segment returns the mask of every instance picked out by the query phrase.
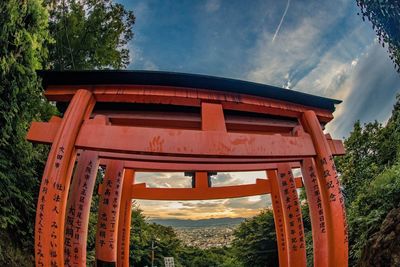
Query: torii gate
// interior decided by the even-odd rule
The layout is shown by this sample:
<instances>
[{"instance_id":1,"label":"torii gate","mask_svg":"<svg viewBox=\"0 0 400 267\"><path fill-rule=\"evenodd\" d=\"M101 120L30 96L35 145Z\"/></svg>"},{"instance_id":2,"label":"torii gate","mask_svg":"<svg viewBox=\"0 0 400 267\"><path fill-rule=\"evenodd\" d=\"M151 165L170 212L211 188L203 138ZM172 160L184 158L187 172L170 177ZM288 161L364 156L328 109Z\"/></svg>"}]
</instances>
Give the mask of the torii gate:
<instances>
[{"instance_id":1,"label":"torii gate","mask_svg":"<svg viewBox=\"0 0 400 267\"><path fill-rule=\"evenodd\" d=\"M306 266L305 240L300 205L296 188L304 184L311 217L315 266L348 266L348 237L344 201L332 156L345 154L342 143L323 133L322 127L333 118L332 113L339 101L256 83L193 74L141 71L95 71L41 72L47 98L65 109L63 118L54 117L48 122L33 122L27 136L30 141L52 145L43 175L38 201L35 231L35 254L36 266L86 266L86 240L91 198L99 164L106 165L106 171L101 190L96 240L97 266L129 266L129 246L131 199L178 200L193 200L240 197L270 193L274 212L280 266ZM156 171L190 171L195 174L194 188L147 188L145 184L133 184L135 171ZM269 179L259 179L252 185L213 187L209 184L208 173L222 171L245 171L264 170ZM303 180L293 177L292 169L301 167Z\"/></svg>"}]
</instances>

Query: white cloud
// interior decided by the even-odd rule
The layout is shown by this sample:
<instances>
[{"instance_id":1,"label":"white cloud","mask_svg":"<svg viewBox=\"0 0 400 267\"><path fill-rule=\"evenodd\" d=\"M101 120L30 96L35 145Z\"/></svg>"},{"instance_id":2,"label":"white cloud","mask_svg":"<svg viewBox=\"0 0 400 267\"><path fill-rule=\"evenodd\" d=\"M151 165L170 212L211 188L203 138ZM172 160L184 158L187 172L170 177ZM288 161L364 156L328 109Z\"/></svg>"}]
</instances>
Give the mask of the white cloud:
<instances>
[{"instance_id":1,"label":"white cloud","mask_svg":"<svg viewBox=\"0 0 400 267\"><path fill-rule=\"evenodd\" d=\"M137 172L135 176L135 183L146 183L147 187L154 188L188 188L192 186L192 181L190 177L184 176L184 172L178 173L166 173L162 172L158 173L150 172Z\"/></svg>"},{"instance_id":2,"label":"white cloud","mask_svg":"<svg viewBox=\"0 0 400 267\"><path fill-rule=\"evenodd\" d=\"M371 41L374 35L368 25L359 21L354 11L348 11L354 8L351 3L321 4L309 3L305 8L312 10L312 15L303 17L295 16L295 23L291 22L286 27L282 28L278 38L273 42L269 42L274 34L265 29L263 33L258 39L257 44L251 53L252 68L247 73L247 79L258 82L265 83L318 95L329 97L337 94L337 89L343 81L350 68L355 67L358 57L365 49ZM291 14L304 11L299 9L299 5L292 3ZM352 21L353 27L344 26L343 21ZM338 14L332 17L333 13ZM349 18L352 14L354 17Z\"/></svg>"},{"instance_id":3,"label":"white cloud","mask_svg":"<svg viewBox=\"0 0 400 267\"><path fill-rule=\"evenodd\" d=\"M257 196L229 199L206 200L198 201L166 201L136 200L136 201L146 216L153 218L205 218L228 217L247 217L252 216L258 213L260 209L272 206L270 197L266 195ZM135 183L146 183L148 187L165 188L174 188L191 187L191 181L188 177L184 177L183 173L165 173L137 172L135 178ZM254 171L250 172L243 172L219 173L212 181L214 186L224 186L254 183L257 178L266 178L266 171Z\"/></svg>"},{"instance_id":4,"label":"white cloud","mask_svg":"<svg viewBox=\"0 0 400 267\"><path fill-rule=\"evenodd\" d=\"M139 206L147 217L154 218L165 218L196 219L230 217L250 217L258 214L260 210L271 206L271 200L269 195L263 195L259 196L247 197L240 198L217 200L193 201L160 201L138 200L136 201Z\"/></svg>"},{"instance_id":5,"label":"white cloud","mask_svg":"<svg viewBox=\"0 0 400 267\"><path fill-rule=\"evenodd\" d=\"M340 97L343 95L340 91L342 85L353 68L357 65L358 57L362 56L373 38L366 39L364 35L360 34L361 30L365 25L360 25L360 26L347 33L343 38L333 45L324 53L319 56L317 62L313 68L308 74L297 81L296 86L297 90L303 91L328 97ZM367 43L361 48L357 46L358 43Z\"/></svg>"},{"instance_id":6,"label":"white cloud","mask_svg":"<svg viewBox=\"0 0 400 267\"><path fill-rule=\"evenodd\" d=\"M221 186L241 185L242 184L254 184L258 178L262 179L267 177L266 176L265 171L250 171L246 172L226 172L228 173L219 172L217 175L212 177L212 185L216 187Z\"/></svg>"},{"instance_id":7,"label":"white cloud","mask_svg":"<svg viewBox=\"0 0 400 267\"><path fill-rule=\"evenodd\" d=\"M279 86L283 86L287 81L290 76L290 73L300 64L308 64L307 62L310 56L308 53L318 38L319 28L309 19L304 19L298 27L281 33L280 37L272 43L270 42L271 34L268 32L264 32L257 45L252 57L255 67L247 74L247 78L250 80L263 83L267 83Z\"/></svg>"},{"instance_id":8,"label":"white cloud","mask_svg":"<svg viewBox=\"0 0 400 267\"><path fill-rule=\"evenodd\" d=\"M347 136L356 120L363 122L370 122L376 120L384 123L390 115L390 112L395 101L396 94L400 92L400 75L396 72L390 59L387 53L378 43L375 42L368 47L365 53L358 58L355 65L353 60L347 64L351 66L348 70L343 81L337 89L337 97L343 99L343 103L338 106L337 110L334 114L336 118L327 127L327 131L331 132L337 138L341 138Z\"/></svg>"},{"instance_id":9,"label":"white cloud","mask_svg":"<svg viewBox=\"0 0 400 267\"><path fill-rule=\"evenodd\" d=\"M386 120L395 100L395 95L400 89L400 80L391 63L385 50L376 43L374 34L365 23L356 24L351 30L338 33L332 44L323 39L328 33L342 19L334 16L327 16L327 11L317 10L313 16L300 19L296 26L284 28L274 43L269 42L272 34L265 30L252 53L253 67L247 74L248 79L314 94L343 100L334 114L336 119L327 126L327 130L337 139L346 136L351 129L355 120L359 119L363 122L375 120L382 121Z\"/></svg>"}]
</instances>

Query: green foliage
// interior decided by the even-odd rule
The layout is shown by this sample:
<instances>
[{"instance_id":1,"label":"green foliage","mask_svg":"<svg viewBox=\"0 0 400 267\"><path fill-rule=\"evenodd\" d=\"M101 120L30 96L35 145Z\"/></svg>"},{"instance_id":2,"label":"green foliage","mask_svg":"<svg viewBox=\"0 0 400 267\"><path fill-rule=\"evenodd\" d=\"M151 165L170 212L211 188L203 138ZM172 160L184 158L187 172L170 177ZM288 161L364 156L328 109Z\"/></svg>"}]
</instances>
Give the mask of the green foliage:
<instances>
[{"instance_id":1,"label":"green foliage","mask_svg":"<svg viewBox=\"0 0 400 267\"><path fill-rule=\"evenodd\" d=\"M387 156L383 153L385 150L382 146L383 129L381 125L377 122L365 124L364 129L361 125L359 121L354 124L354 128L349 137L345 140L346 154L342 157L336 159L337 166L341 173L342 184L345 189L344 191L347 203L351 203L355 198L360 190L364 187L364 184L370 182L384 167L382 160Z\"/></svg>"},{"instance_id":2,"label":"green foliage","mask_svg":"<svg viewBox=\"0 0 400 267\"><path fill-rule=\"evenodd\" d=\"M379 122L367 123L363 128L358 120L355 124L354 128L350 135L345 141L346 154L342 157L338 157L336 161L338 169L341 173L341 177L347 204L352 203L361 190L375 177L387 168L393 165L398 159L400 140L400 100L397 96L397 102L393 108L392 115L384 128Z\"/></svg>"},{"instance_id":3,"label":"green foliage","mask_svg":"<svg viewBox=\"0 0 400 267\"><path fill-rule=\"evenodd\" d=\"M210 250L202 250L198 248L194 247L186 247L181 250L179 260L182 265L184 266L209 267L207 266L213 267L220 266L220 265L223 261L222 257L220 255L212 253Z\"/></svg>"},{"instance_id":4,"label":"green foliage","mask_svg":"<svg viewBox=\"0 0 400 267\"><path fill-rule=\"evenodd\" d=\"M4 243L8 238L13 242L4 244L8 246L20 246L23 253L31 253L33 236L36 200L38 189L38 178L42 172L44 159L47 153L47 148L43 146L34 146L25 140L27 129L31 121L36 120L49 119L49 116L55 112L55 108L46 102L42 97L40 82L37 77L35 70L40 68L47 55L46 43L51 41L47 27L48 15L40 0L19 1L15 0L0 1L0 119L0 232L8 236L1 239ZM0 250L0 254L7 253L7 250Z\"/></svg>"},{"instance_id":5,"label":"green foliage","mask_svg":"<svg viewBox=\"0 0 400 267\"><path fill-rule=\"evenodd\" d=\"M242 260L245 266L264 266L266 262L271 266L278 266L278 258L276 236L273 216L273 212L270 210L264 210L258 215L243 222L235 232L235 238L233 245L237 257Z\"/></svg>"},{"instance_id":6,"label":"green foliage","mask_svg":"<svg viewBox=\"0 0 400 267\"><path fill-rule=\"evenodd\" d=\"M13 245L14 241L10 239L7 233L0 232L0 262L1 266L11 266L28 267L32 266L34 261L33 254L27 252L22 249L18 246Z\"/></svg>"},{"instance_id":7,"label":"green foliage","mask_svg":"<svg viewBox=\"0 0 400 267\"><path fill-rule=\"evenodd\" d=\"M354 128L349 137L345 140L346 156L337 159L337 166L340 173L345 194L346 201L349 227L350 255L350 265L354 266L359 263L362 251L367 244L367 240L376 232L378 231L383 220L391 209L397 207L400 202L400 195L399 184L400 178L399 173L400 169L399 165L400 125L400 98L397 96L397 101L392 112L392 115L384 127L376 122L366 124L362 127L359 122L355 123Z\"/></svg>"},{"instance_id":8,"label":"green foliage","mask_svg":"<svg viewBox=\"0 0 400 267\"><path fill-rule=\"evenodd\" d=\"M126 45L133 35L131 27L134 22L133 13L124 9L121 5L108 0L100 1L48 1L46 8L42 0L5 0L0 2L0 234L0 266L23 266L32 264L35 212L39 183L49 147L40 145L33 145L25 140L27 129L33 120L48 120L50 116L57 113L56 108L43 98L41 84L35 72L43 66L59 69L86 69L119 68L125 67L129 62L129 55ZM98 216L91 213L88 249L89 262L94 259L94 225Z\"/></svg>"},{"instance_id":9,"label":"green foliage","mask_svg":"<svg viewBox=\"0 0 400 267\"><path fill-rule=\"evenodd\" d=\"M372 24L373 29L375 30L379 40L383 47L386 45L388 46L388 51L392 60L393 61L398 72L400 72L400 5L399 1L377 0L356 0L357 4L361 10L363 20L368 19Z\"/></svg>"},{"instance_id":10,"label":"green foliage","mask_svg":"<svg viewBox=\"0 0 400 267\"><path fill-rule=\"evenodd\" d=\"M237 258L235 253L233 249L229 247L218 248L214 248L203 250L199 248L193 247L189 247L183 246L179 252L179 260L178 264L182 266L187 266L200 267L205 266L232 267L239 267L244 266L242 262Z\"/></svg>"},{"instance_id":11,"label":"green foliage","mask_svg":"<svg viewBox=\"0 0 400 267\"><path fill-rule=\"evenodd\" d=\"M352 245L351 256L352 260L356 261L360 258L362 250L371 235L379 230L381 224L390 210L399 206L400 200L400 164L396 164L383 172L371 181L365 189L357 197L350 207L349 212L349 221Z\"/></svg>"},{"instance_id":12,"label":"green foliage","mask_svg":"<svg viewBox=\"0 0 400 267\"><path fill-rule=\"evenodd\" d=\"M73 70L115 68L118 69L124 68L128 65L130 60L127 45L133 36L132 27L135 21L135 18L132 11L127 11L122 4L116 3L110 0L86 0L82 1L74 0L64 0L60 1L49 1L50 12L51 18L49 22L51 35L57 41L50 46L49 67L58 70Z\"/></svg>"},{"instance_id":13,"label":"green foliage","mask_svg":"<svg viewBox=\"0 0 400 267\"><path fill-rule=\"evenodd\" d=\"M311 223L309 207L308 205L301 205L302 216L306 246L307 266L313 266L313 245L312 238ZM301 202L302 203L303 203L307 200L305 188L301 188L300 191L299 198Z\"/></svg>"},{"instance_id":14,"label":"green foliage","mask_svg":"<svg viewBox=\"0 0 400 267\"><path fill-rule=\"evenodd\" d=\"M152 242L154 242L154 266L164 266L164 257L174 257L176 266L198 267L205 266L210 267L214 266L223 267L240 267L245 265L236 257L236 250L228 247L220 248L213 248L205 250L195 247L189 247L182 244L172 227L166 227L158 224L148 223L141 209L133 202L130 242L130 263L135 266L151 266ZM89 254L94 254L94 246ZM88 265L92 261L88 261Z\"/></svg>"},{"instance_id":15,"label":"green foliage","mask_svg":"<svg viewBox=\"0 0 400 267\"><path fill-rule=\"evenodd\" d=\"M177 237L172 227L167 227L156 224L150 224L146 222L141 210L135 205L132 211L132 216L130 244L130 262L135 266L144 266L146 265L151 266L151 260L152 242L154 242L154 254L155 256L154 265L163 267L164 261L163 257L171 257L178 258L178 251L181 245L181 241Z\"/></svg>"}]
</instances>

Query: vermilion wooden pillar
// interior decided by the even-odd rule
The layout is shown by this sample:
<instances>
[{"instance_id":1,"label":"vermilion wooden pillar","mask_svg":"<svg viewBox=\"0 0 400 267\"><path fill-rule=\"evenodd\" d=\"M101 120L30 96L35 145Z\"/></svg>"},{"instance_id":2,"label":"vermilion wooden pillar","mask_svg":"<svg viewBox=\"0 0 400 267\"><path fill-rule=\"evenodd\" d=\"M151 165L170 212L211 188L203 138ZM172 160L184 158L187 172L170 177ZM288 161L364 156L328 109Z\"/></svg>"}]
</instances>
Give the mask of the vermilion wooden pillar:
<instances>
[{"instance_id":1,"label":"vermilion wooden pillar","mask_svg":"<svg viewBox=\"0 0 400 267\"><path fill-rule=\"evenodd\" d=\"M312 229L313 248L314 256L314 267L321 267L328 266L329 255L328 250L328 242L325 218L322 202L321 192L320 187L320 180L319 175L315 167L314 159L308 158L303 160L301 169L303 175L304 187L306 192Z\"/></svg>"},{"instance_id":2,"label":"vermilion wooden pillar","mask_svg":"<svg viewBox=\"0 0 400 267\"><path fill-rule=\"evenodd\" d=\"M283 215L286 239L285 241L288 255L288 266L302 267L306 267L306 246L301 212L301 208L293 175L289 164L283 163L278 165L277 173L279 192L282 204L283 204Z\"/></svg>"},{"instance_id":3,"label":"vermilion wooden pillar","mask_svg":"<svg viewBox=\"0 0 400 267\"><path fill-rule=\"evenodd\" d=\"M289 267L289 257L287 245L287 239L285 227L285 222L283 212L284 207L282 203L278 178L276 170L271 170L267 171L268 180L270 180L271 190L271 198L273 210L274 220L278 250L279 264L280 267Z\"/></svg>"},{"instance_id":4,"label":"vermilion wooden pillar","mask_svg":"<svg viewBox=\"0 0 400 267\"><path fill-rule=\"evenodd\" d=\"M94 100L90 91L84 90L78 90L74 95L62 120L61 124L53 141L52 147L48 157L41 184L38 200L35 229L35 256L36 266L64 266L64 229L67 199L73 167L76 156L76 151L74 147L75 140L79 132L80 127L84 119L88 117L94 105Z\"/></svg>"},{"instance_id":5,"label":"vermilion wooden pillar","mask_svg":"<svg viewBox=\"0 0 400 267\"><path fill-rule=\"evenodd\" d=\"M97 267L106 266L108 267L112 266L116 266L117 258L117 248L118 226L121 198L124 169L123 162L119 161L110 160L107 165L102 187L99 203L98 218L96 237L96 259Z\"/></svg>"},{"instance_id":6,"label":"vermilion wooden pillar","mask_svg":"<svg viewBox=\"0 0 400 267\"><path fill-rule=\"evenodd\" d=\"M328 240L328 266L348 266L348 233L346 219L344 199L341 190L338 176L331 151L326 138L322 130L319 122L314 112L312 111L306 111L302 118L302 123L306 131L311 135L317 154L315 158L316 165L319 176L319 182L321 190L321 196L326 225L327 236Z\"/></svg>"},{"instance_id":7,"label":"vermilion wooden pillar","mask_svg":"<svg viewBox=\"0 0 400 267\"><path fill-rule=\"evenodd\" d=\"M123 185L121 200L120 209L118 228L118 234L117 257L117 267L129 267L130 237L131 221L132 199L132 194L131 189L134 182L134 170L126 169L125 171Z\"/></svg>"},{"instance_id":8,"label":"vermilion wooden pillar","mask_svg":"<svg viewBox=\"0 0 400 267\"><path fill-rule=\"evenodd\" d=\"M86 266L86 251L88 228L92 196L98 170L99 162L97 152L89 151L81 151L73 178L67 204L65 235L65 266Z\"/></svg>"}]
</instances>

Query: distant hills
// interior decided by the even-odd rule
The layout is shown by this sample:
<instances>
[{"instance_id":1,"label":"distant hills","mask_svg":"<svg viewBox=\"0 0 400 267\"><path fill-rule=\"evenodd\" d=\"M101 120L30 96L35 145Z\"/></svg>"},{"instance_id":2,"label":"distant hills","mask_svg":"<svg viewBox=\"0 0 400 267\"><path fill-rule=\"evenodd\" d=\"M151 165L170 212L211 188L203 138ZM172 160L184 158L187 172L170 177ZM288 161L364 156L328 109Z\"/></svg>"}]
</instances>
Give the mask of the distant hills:
<instances>
[{"instance_id":1,"label":"distant hills","mask_svg":"<svg viewBox=\"0 0 400 267\"><path fill-rule=\"evenodd\" d=\"M190 220L190 219L186 220L180 219L149 219L148 221L151 223L156 223L165 226L170 226L178 228L199 227L210 227L214 226L233 225L239 224L245 220L245 218L211 218L211 219Z\"/></svg>"}]
</instances>

